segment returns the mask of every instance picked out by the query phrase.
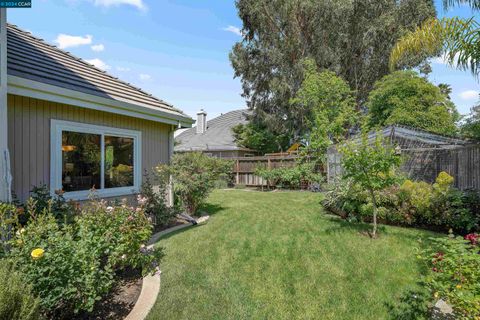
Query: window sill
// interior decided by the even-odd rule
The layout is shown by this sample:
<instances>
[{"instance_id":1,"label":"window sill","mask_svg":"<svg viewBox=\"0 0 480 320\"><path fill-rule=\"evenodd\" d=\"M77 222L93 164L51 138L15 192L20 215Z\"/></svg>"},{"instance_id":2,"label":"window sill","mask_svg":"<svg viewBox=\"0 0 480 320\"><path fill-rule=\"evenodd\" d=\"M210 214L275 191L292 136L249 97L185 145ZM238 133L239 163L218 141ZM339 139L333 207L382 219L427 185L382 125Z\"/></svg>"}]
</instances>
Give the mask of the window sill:
<instances>
[{"instance_id":1,"label":"window sill","mask_svg":"<svg viewBox=\"0 0 480 320\"><path fill-rule=\"evenodd\" d=\"M84 200L88 200L92 195L97 198L107 198L125 196L134 195L139 193L140 191L138 187L124 187L120 188L107 189L97 190L92 194L90 190L86 191L82 191L66 192L63 195L66 200L76 200L80 201Z\"/></svg>"}]
</instances>

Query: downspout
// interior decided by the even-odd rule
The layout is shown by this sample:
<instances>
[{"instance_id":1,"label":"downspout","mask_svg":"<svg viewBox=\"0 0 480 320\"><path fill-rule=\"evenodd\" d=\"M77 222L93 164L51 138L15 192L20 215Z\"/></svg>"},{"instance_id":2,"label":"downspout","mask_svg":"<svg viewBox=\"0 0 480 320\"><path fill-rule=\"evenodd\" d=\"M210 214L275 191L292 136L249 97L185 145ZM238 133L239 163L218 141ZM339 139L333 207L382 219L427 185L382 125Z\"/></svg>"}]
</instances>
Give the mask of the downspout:
<instances>
[{"instance_id":1,"label":"downspout","mask_svg":"<svg viewBox=\"0 0 480 320\"><path fill-rule=\"evenodd\" d=\"M8 149L8 133L7 100L7 25L6 8L0 8L0 201L7 202L12 202L11 189L11 183L12 179L10 169L10 157Z\"/></svg>"},{"instance_id":2,"label":"downspout","mask_svg":"<svg viewBox=\"0 0 480 320\"><path fill-rule=\"evenodd\" d=\"M169 156L168 163L171 164L172 159L174 151L174 133L176 129L176 127L172 125L171 127L170 125L169 138L169 145L168 150ZM169 206L172 207L174 206L174 198L173 179L170 175L169 180L167 200ZM179 125L180 127L180 122Z\"/></svg>"}]
</instances>

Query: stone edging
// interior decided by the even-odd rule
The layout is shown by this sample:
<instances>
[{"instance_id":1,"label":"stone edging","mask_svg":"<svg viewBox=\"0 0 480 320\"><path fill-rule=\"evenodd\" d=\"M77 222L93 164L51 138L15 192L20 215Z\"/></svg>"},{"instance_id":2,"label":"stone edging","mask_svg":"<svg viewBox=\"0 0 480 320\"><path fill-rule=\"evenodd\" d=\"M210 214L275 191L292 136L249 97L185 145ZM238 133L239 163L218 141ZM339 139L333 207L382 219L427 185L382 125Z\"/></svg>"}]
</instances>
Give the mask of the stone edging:
<instances>
[{"instance_id":1,"label":"stone edging","mask_svg":"<svg viewBox=\"0 0 480 320\"><path fill-rule=\"evenodd\" d=\"M136 302L134 307L125 319L126 320L141 320L145 319L154 305L156 301L160 288L161 272L159 268L158 271L153 275L148 275L143 278L142 289L139 297ZM177 226L164 230L153 235L150 240L147 248L151 248L158 240L160 238L165 235L185 228L194 225L190 223L186 224Z\"/></svg>"}]
</instances>

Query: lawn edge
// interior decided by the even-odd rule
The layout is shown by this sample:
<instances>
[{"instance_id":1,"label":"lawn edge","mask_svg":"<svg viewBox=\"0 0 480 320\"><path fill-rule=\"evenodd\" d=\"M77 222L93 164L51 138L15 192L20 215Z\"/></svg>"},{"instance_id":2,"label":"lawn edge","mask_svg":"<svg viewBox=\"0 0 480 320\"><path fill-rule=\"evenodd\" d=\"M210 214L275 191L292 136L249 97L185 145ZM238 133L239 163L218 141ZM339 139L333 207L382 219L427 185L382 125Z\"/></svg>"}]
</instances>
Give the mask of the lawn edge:
<instances>
[{"instance_id":1,"label":"lawn edge","mask_svg":"<svg viewBox=\"0 0 480 320\"><path fill-rule=\"evenodd\" d=\"M125 319L126 320L144 320L148 315L155 304L160 291L161 277L161 271L159 267L156 272L152 275L148 275L143 278L142 283L142 287L140 295L131 311ZM149 244L147 248L152 248L157 241L163 236L170 233L189 227L193 225L192 223L176 226L159 232L153 235L149 241Z\"/></svg>"}]
</instances>

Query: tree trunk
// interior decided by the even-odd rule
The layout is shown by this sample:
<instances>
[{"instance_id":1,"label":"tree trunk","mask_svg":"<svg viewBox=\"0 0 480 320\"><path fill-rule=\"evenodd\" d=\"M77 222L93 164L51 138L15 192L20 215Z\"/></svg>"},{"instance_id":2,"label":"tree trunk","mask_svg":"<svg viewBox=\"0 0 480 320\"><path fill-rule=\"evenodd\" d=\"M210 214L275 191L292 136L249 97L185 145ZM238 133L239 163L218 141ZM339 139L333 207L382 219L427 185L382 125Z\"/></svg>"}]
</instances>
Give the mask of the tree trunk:
<instances>
[{"instance_id":1,"label":"tree trunk","mask_svg":"<svg viewBox=\"0 0 480 320\"><path fill-rule=\"evenodd\" d=\"M373 190L370 190L369 189L372 200L373 206L373 225L372 238L376 238L377 230L377 209L376 198Z\"/></svg>"}]
</instances>

